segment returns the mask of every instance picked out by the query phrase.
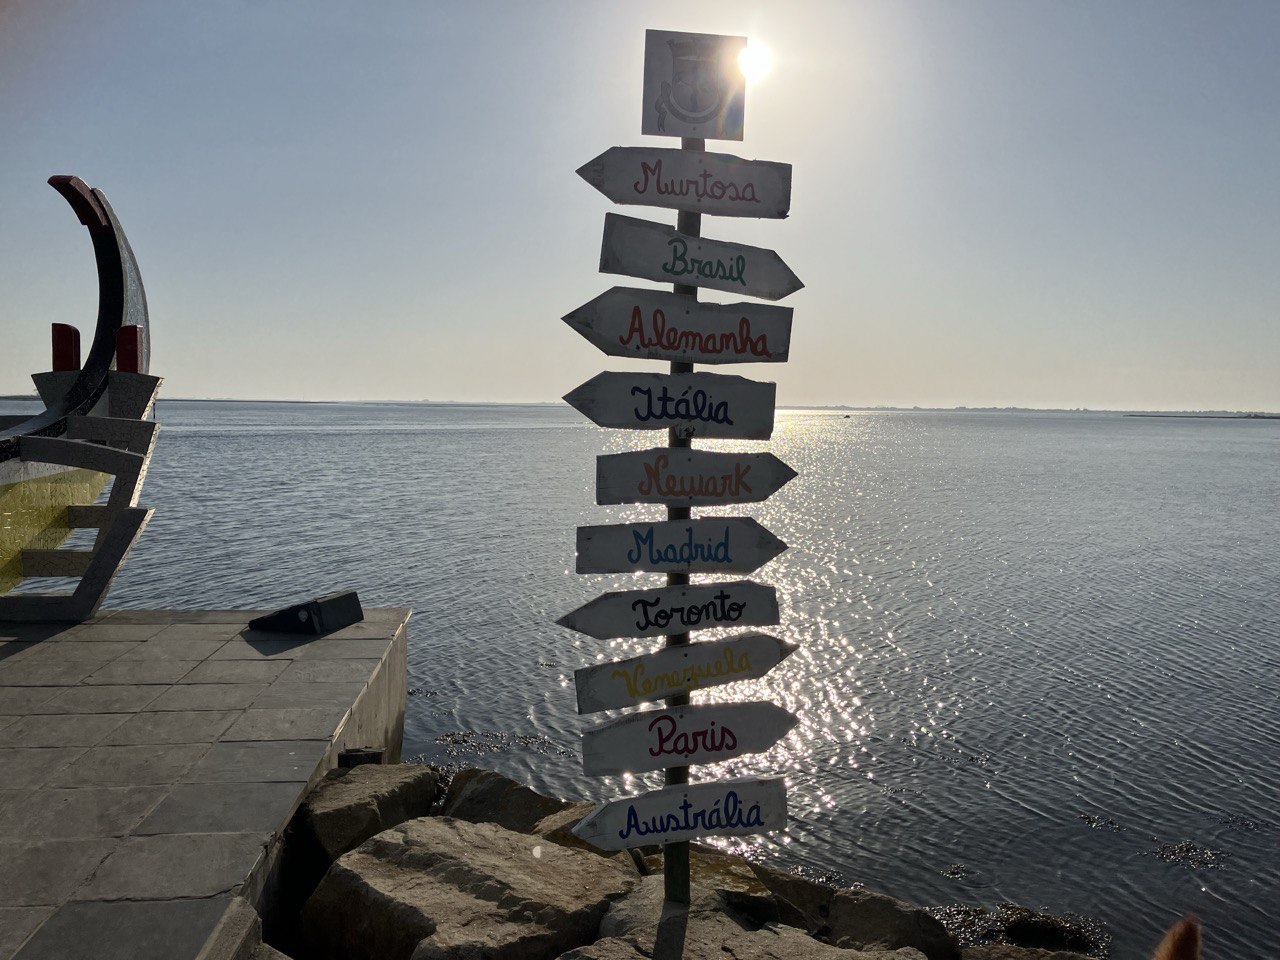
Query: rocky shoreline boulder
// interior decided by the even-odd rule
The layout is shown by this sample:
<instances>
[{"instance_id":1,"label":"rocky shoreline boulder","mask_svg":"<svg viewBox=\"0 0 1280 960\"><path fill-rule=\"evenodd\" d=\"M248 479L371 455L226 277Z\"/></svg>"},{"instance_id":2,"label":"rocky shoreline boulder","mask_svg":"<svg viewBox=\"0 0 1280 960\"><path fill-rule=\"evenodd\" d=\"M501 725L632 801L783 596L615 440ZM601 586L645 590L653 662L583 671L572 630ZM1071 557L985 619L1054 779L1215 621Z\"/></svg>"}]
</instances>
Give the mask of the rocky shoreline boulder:
<instances>
[{"instance_id":1,"label":"rocky shoreline boulder","mask_svg":"<svg viewBox=\"0 0 1280 960\"><path fill-rule=\"evenodd\" d=\"M480 824L445 816L416 819L381 833L333 864L302 913L302 947L315 960L435 960L475 958L494 960L548 960L597 938L599 923L610 903L626 894L636 883L635 875L620 864L493 824Z\"/></svg>"}]
</instances>

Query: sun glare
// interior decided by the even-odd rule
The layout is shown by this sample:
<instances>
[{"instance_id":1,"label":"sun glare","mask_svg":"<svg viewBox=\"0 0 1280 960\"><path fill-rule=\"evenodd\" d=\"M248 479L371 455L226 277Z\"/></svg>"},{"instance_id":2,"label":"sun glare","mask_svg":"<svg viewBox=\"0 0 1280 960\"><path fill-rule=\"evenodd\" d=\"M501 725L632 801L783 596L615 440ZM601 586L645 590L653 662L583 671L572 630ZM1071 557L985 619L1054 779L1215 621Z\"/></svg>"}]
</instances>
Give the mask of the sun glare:
<instances>
[{"instance_id":1,"label":"sun glare","mask_svg":"<svg viewBox=\"0 0 1280 960\"><path fill-rule=\"evenodd\" d=\"M741 52L739 56L739 66L747 82L751 85L762 80L770 71L772 64L772 56L768 48L758 42L751 42Z\"/></svg>"}]
</instances>

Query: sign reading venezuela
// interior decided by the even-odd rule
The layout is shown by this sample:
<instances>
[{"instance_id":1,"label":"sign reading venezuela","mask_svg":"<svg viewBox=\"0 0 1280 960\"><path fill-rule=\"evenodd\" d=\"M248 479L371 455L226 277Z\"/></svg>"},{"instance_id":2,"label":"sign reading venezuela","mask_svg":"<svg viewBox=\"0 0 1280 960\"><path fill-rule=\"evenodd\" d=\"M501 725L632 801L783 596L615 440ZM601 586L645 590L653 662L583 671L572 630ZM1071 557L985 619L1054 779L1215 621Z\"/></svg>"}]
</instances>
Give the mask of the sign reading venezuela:
<instances>
[{"instance_id":1,"label":"sign reading venezuela","mask_svg":"<svg viewBox=\"0 0 1280 960\"><path fill-rule=\"evenodd\" d=\"M745 302L730 304L701 303L692 298L670 292L616 286L561 318L605 354L613 356L710 364L757 362L784 362L788 355L793 312L791 308Z\"/></svg>"}]
</instances>

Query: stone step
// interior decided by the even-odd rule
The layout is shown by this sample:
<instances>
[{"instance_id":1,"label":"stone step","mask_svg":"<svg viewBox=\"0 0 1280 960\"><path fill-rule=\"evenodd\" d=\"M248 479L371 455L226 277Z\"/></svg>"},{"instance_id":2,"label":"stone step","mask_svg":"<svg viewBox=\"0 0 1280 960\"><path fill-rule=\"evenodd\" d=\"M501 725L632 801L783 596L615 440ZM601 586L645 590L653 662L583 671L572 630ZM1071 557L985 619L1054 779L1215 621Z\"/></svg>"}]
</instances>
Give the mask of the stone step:
<instances>
[{"instance_id":1,"label":"stone step","mask_svg":"<svg viewBox=\"0 0 1280 960\"><path fill-rule=\"evenodd\" d=\"M94 556L94 551L75 549L23 549L22 554L22 568L24 577L82 577L87 570Z\"/></svg>"}]
</instances>

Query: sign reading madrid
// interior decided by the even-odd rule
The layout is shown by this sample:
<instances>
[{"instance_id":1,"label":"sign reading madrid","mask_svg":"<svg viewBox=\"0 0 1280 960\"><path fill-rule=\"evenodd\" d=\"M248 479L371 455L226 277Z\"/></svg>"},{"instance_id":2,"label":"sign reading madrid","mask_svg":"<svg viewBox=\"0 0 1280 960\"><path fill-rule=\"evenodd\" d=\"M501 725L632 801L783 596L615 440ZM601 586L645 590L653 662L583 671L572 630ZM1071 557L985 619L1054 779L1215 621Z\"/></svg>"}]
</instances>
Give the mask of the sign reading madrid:
<instances>
[{"instance_id":1,"label":"sign reading madrid","mask_svg":"<svg viewBox=\"0 0 1280 960\"><path fill-rule=\"evenodd\" d=\"M575 835L600 849L617 850L657 843L674 843L709 836L746 835L784 829L787 821L786 782L780 777L738 779L689 785L677 785L608 803L599 807L571 830Z\"/></svg>"},{"instance_id":2,"label":"sign reading madrid","mask_svg":"<svg viewBox=\"0 0 1280 960\"><path fill-rule=\"evenodd\" d=\"M619 637L649 637L716 627L776 625L780 620L776 588L744 580L698 585L608 592L560 618L558 624L599 639Z\"/></svg>"},{"instance_id":3,"label":"sign reading madrid","mask_svg":"<svg viewBox=\"0 0 1280 960\"><path fill-rule=\"evenodd\" d=\"M759 568L784 551L788 547L752 517L713 517L696 519L645 523L580 526L577 530L576 573L615 573L640 571L694 573L747 573Z\"/></svg>"},{"instance_id":4,"label":"sign reading madrid","mask_svg":"<svg viewBox=\"0 0 1280 960\"><path fill-rule=\"evenodd\" d=\"M607 355L681 362L712 364L755 362L784 362L788 355L793 312L791 308L745 302L730 304L701 303L690 297L667 292L638 288L614 287L563 317L564 321Z\"/></svg>"},{"instance_id":5,"label":"sign reading madrid","mask_svg":"<svg viewBox=\"0 0 1280 960\"><path fill-rule=\"evenodd\" d=\"M748 43L744 37L646 30L643 83L642 134L695 138L742 140L745 97L745 78L739 65L739 57Z\"/></svg>"},{"instance_id":6,"label":"sign reading madrid","mask_svg":"<svg viewBox=\"0 0 1280 960\"><path fill-rule=\"evenodd\" d=\"M611 200L622 205L643 205L718 215L763 218L785 218L790 208L791 168L789 164L743 159L732 155L675 149L615 146L583 165L576 173Z\"/></svg>"},{"instance_id":7,"label":"sign reading madrid","mask_svg":"<svg viewBox=\"0 0 1280 960\"><path fill-rule=\"evenodd\" d=\"M660 223L609 213L605 218L600 263L600 272L625 275L661 282L705 287L773 301L780 300L804 286L776 252L764 248L688 236Z\"/></svg>"}]
</instances>

